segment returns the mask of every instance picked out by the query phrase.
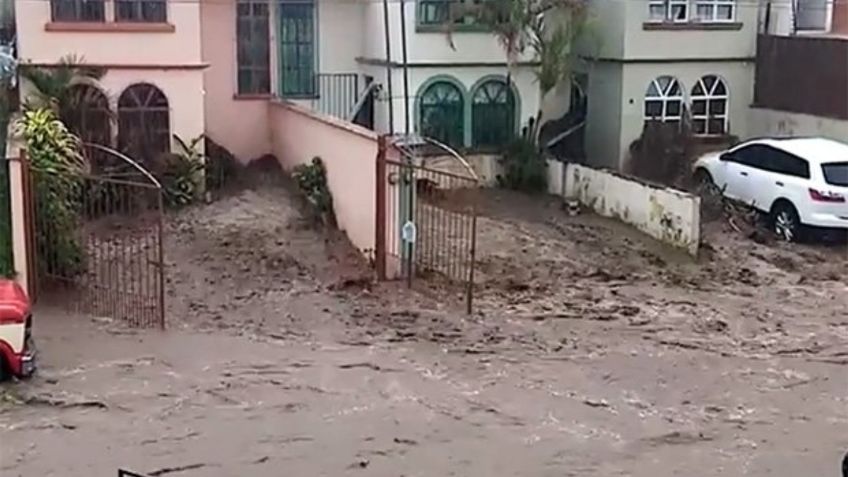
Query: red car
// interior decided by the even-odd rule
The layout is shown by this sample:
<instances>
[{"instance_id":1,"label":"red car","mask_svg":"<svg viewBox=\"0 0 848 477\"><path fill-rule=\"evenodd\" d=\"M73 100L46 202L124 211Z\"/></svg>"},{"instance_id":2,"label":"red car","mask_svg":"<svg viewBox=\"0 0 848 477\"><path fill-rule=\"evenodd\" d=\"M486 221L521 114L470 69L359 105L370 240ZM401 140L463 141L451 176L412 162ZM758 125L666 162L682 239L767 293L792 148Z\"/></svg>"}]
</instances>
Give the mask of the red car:
<instances>
[{"instance_id":1,"label":"red car","mask_svg":"<svg viewBox=\"0 0 848 477\"><path fill-rule=\"evenodd\" d=\"M0 279L0 380L13 376L21 378L31 375L35 370L36 365L34 344L32 336L32 319L30 302L24 290L15 282L11 280Z\"/></svg>"}]
</instances>

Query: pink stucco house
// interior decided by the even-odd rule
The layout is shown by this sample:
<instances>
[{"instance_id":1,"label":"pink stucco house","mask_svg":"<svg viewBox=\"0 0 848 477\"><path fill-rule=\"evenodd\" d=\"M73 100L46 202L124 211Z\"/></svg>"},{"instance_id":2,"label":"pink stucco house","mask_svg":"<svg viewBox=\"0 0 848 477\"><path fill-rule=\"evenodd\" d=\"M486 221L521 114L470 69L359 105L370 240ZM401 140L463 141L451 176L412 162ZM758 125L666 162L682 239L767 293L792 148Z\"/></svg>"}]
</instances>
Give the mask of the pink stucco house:
<instances>
[{"instance_id":1,"label":"pink stucco house","mask_svg":"<svg viewBox=\"0 0 848 477\"><path fill-rule=\"evenodd\" d=\"M501 141L535 113L540 104L529 57L520 59L513 72L513 88L507 88L504 79L506 68L503 50L491 34L469 25L458 28L453 49L438 25L447 19L447 1L436 0L250 0L15 0L18 52L20 63L46 67L57 64L63 56L77 55L90 65L103 66L107 72L102 80L85 85L92 99L91 115L106 108L117 113L109 131L90 138L125 150L133 128L147 127L147 150L159 151L170 148L172 133L188 140L203 133L245 161L274 151L273 110L282 99L349 122L367 106L367 118L360 123L377 132L421 131L460 147L471 147ZM506 130L496 132L481 119L502 113L504 120L488 122Z\"/></svg>"}]
</instances>

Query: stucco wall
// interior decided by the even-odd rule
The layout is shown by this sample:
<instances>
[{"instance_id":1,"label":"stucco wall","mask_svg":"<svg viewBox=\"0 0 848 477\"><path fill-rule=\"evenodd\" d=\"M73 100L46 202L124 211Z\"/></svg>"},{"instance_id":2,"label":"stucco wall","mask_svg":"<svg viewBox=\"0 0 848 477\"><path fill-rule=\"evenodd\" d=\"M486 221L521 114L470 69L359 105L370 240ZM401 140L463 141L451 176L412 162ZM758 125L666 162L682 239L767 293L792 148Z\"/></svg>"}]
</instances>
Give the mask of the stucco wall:
<instances>
[{"instance_id":1,"label":"stucco wall","mask_svg":"<svg viewBox=\"0 0 848 477\"><path fill-rule=\"evenodd\" d=\"M622 77L623 65L619 63L604 62L594 64L588 74L589 83L587 92L588 98L587 124L585 131L585 142L588 161L594 166L603 167L617 168L622 154L620 136L622 121Z\"/></svg>"},{"instance_id":2,"label":"stucco wall","mask_svg":"<svg viewBox=\"0 0 848 477\"><path fill-rule=\"evenodd\" d=\"M755 53L755 44L758 21L758 4L750 1L737 1L736 20L742 24L741 29L719 30L707 30L698 28L657 30L643 27L649 19L649 0L591 0L591 43L584 37L579 43L581 52L590 56L619 59L711 59L753 57ZM691 19L694 13L694 0L689 6Z\"/></svg>"},{"instance_id":3,"label":"stucco wall","mask_svg":"<svg viewBox=\"0 0 848 477\"><path fill-rule=\"evenodd\" d=\"M268 119L268 103L266 98L258 98L236 97L237 85L235 0L225 1L206 1L201 4L202 24L201 32L203 61L210 66L203 72L205 93L204 97L206 130L209 137L226 148L242 161L247 161L270 152L270 135L267 123ZM274 68L272 67L272 78L274 78Z\"/></svg>"},{"instance_id":4,"label":"stucco wall","mask_svg":"<svg viewBox=\"0 0 848 477\"><path fill-rule=\"evenodd\" d=\"M736 2L736 22L743 24L740 30L702 30L698 29L676 30L646 30L643 25L649 18L649 0L608 0L610 6L618 4L627 9L624 44L624 58L629 59L682 59L686 58L711 59L754 57L756 50L756 36L758 24L758 5L754 2L743 0ZM689 19L694 16L694 1L690 7Z\"/></svg>"},{"instance_id":5,"label":"stucco wall","mask_svg":"<svg viewBox=\"0 0 848 477\"><path fill-rule=\"evenodd\" d=\"M54 63L64 56L70 54L82 55L88 63L114 65L199 65L201 61L200 36L200 2L170 1L167 7L168 22L175 27L173 32L147 32L105 31L66 32L46 31L45 25L50 22L50 1L15 0L15 5L19 56L24 62L29 61L36 63ZM106 7L106 21L110 22L111 1Z\"/></svg>"},{"instance_id":6,"label":"stucco wall","mask_svg":"<svg viewBox=\"0 0 848 477\"><path fill-rule=\"evenodd\" d=\"M805 136L820 136L848 143L848 121L760 108L749 108L749 124L748 137L782 137Z\"/></svg>"},{"instance_id":7,"label":"stucco wall","mask_svg":"<svg viewBox=\"0 0 848 477\"><path fill-rule=\"evenodd\" d=\"M503 49L492 34L487 32L455 32L454 37L456 49L452 48L445 33L418 31L416 18L417 2L413 0L407 0L405 4L408 58L411 63L424 62L438 63L444 62L493 63L505 63L505 55ZM383 20L383 6L381 1L363 2L368 5L364 13L366 20L366 27L372 37L366 40L363 56L367 58L385 59L385 48ZM392 53L392 61L402 62L401 10L398 0L389 0L389 18ZM528 60L533 55L528 51L520 60Z\"/></svg>"},{"instance_id":8,"label":"stucco wall","mask_svg":"<svg viewBox=\"0 0 848 477\"><path fill-rule=\"evenodd\" d=\"M333 196L333 205L339 228L344 231L352 243L364 253L374 249L376 208L375 203L375 192L377 145L377 135L370 131L327 116L322 116L289 102L275 101L269 105L268 121L270 125L272 152L288 172L298 165L308 163L315 157L320 157L326 166L328 185Z\"/></svg>"},{"instance_id":9,"label":"stucco wall","mask_svg":"<svg viewBox=\"0 0 848 477\"><path fill-rule=\"evenodd\" d=\"M203 76L200 70L167 70L153 71L113 69L107 71L106 75L97 82L88 82L106 94L112 111L116 113L119 97L126 88L136 83L149 83L159 88L166 97L169 104L169 126L171 134L175 134L187 141L205 133L203 86ZM26 81L22 81L21 96L24 100L31 94L32 88ZM113 139L117 138L117 129L113 126ZM172 137L172 148L174 142Z\"/></svg>"},{"instance_id":10,"label":"stucco wall","mask_svg":"<svg viewBox=\"0 0 848 477\"><path fill-rule=\"evenodd\" d=\"M375 30L368 30L363 27L365 19L365 6L373 2L352 2L348 0L318 0L318 47L319 73L358 73L360 68L356 59L362 55L365 44L365 36L383 36L383 29Z\"/></svg>"},{"instance_id":11,"label":"stucco wall","mask_svg":"<svg viewBox=\"0 0 848 477\"><path fill-rule=\"evenodd\" d=\"M724 79L729 91L728 133L742 137L747 136L748 118L748 110L753 98L753 64L742 62L697 62L695 63L659 63L655 64L643 63L628 64L623 67L621 114L621 134L618 147L621 152L621 160L626 160L631 143L641 135L644 121L644 97L650 82L655 78L662 75L670 75L677 78L685 92L685 103L689 104L692 89L700 78L706 75L715 74ZM595 97L590 93L590 105Z\"/></svg>"},{"instance_id":12,"label":"stucco wall","mask_svg":"<svg viewBox=\"0 0 848 477\"><path fill-rule=\"evenodd\" d=\"M417 131L418 114L416 108L416 99L422 91L422 86L434 77L451 77L461 84L468 99L473 88L482 78L495 77L503 79L506 72L503 67L465 67L443 68L421 68L409 68L409 71L410 128L411 132ZM538 85L532 69L528 67L520 67L513 72L512 81L518 92L520 105L518 118L520 127L526 124L528 118L535 117L539 107L538 92ZM393 69L394 93L395 98L393 102L396 132L405 132L405 126L404 122L405 112L403 82L403 69ZM470 129L467 123L466 128L466 138L470 140ZM466 105L466 109L471 107L470 98Z\"/></svg>"},{"instance_id":13,"label":"stucco wall","mask_svg":"<svg viewBox=\"0 0 848 477\"><path fill-rule=\"evenodd\" d=\"M593 210L600 215L618 219L659 240L685 250L692 255L697 255L700 237L700 198L684 192L645 184L605 171L569 163L565 168L564 197L578 199L581 204Z\"/></svg>"}]
</instances>

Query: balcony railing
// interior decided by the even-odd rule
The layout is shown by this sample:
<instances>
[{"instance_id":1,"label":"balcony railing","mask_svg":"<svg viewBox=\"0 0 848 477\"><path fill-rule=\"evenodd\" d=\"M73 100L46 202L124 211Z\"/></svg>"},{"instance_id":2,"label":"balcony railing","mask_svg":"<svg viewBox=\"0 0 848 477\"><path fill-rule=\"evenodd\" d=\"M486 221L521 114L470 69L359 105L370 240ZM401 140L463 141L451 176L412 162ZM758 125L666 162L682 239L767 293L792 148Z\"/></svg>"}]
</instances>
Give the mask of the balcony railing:
<instances>
[{"instance_id":1,"label":"balcony railing","mask_svg":"<svg viewBox=\"0 0 848 477\"><path fill-rule=\"evenodd\" d=\"M314 95L310 98L312 108L320 113L346 120L359 99L360 89L360 78L358 74L352 73L320 73L314 75Z\"/></svg>"}]
</instances>

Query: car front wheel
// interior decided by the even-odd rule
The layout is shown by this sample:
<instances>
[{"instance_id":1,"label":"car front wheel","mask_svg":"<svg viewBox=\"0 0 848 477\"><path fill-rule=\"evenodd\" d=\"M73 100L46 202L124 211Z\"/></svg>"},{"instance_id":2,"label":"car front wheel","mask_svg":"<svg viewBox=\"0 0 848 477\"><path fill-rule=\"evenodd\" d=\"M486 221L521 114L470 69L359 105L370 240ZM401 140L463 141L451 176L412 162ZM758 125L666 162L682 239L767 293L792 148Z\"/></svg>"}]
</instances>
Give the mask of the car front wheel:
<instances>
[{"instance_id":1,"label":"car front wheel","mask_svg":"<svg viewBox=\"0 0 848 477\"><path fill-rule=\"evenodd\" d=\"M780 239L787 242L795 242L801 239L803 226L800 221L797 211L793 205L787 202L779 202L772 208L771 218L772 228L776 236Z\"/></svg>"}]
</instances>

